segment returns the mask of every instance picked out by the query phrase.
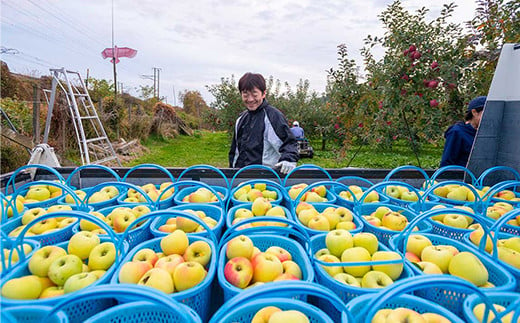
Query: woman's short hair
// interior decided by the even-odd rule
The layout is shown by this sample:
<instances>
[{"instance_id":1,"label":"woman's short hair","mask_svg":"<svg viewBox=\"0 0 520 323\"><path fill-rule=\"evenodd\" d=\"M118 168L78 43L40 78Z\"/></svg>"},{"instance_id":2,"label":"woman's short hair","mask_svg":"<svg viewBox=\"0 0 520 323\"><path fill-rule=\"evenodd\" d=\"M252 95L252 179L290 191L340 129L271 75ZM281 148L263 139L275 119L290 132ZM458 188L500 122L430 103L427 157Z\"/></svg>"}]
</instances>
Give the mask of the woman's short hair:
<instances>
[{"instance_id":1,"label":"woman's short hair","mask_svg":"<svg viewBox=\"0 0 520 323\"><path fill-rule=\"evenodd\" d=\"M266 90L266 83L264 78L261 74L246 72L240 79L238 84L238 88L241 93L245 91L251 91L255 88L258 88L260 91L265 92Z\"/></svg>"}]
</instances>

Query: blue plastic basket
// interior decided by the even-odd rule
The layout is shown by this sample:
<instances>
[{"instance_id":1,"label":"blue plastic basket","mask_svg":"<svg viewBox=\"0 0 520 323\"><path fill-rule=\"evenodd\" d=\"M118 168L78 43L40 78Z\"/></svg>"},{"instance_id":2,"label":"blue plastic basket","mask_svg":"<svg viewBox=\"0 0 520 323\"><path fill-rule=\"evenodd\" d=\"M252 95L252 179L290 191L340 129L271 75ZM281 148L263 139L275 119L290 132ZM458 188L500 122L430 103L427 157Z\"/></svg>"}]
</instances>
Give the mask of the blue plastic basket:
<instances>
[{"instance_id":1,"label":"blue plastic basket","mask_svg":"<svg viewBox=\"0 0 520 323\"><path fill-rule=\"evenodd\" d=\"M467 251L474 253L488 270L489 277L488 281L492 283L496 287L484 288L479 288L489 292L498 291L511 291L515 289L516 285L516 281L512 274L488 257L479 253L475 253L473 248L462 242L435 234L427 233L421 233L431 241L433 245L450 245L456 247L460 252ZM427 291L418 291L417 295L433 301L441 305L456 314L462 317L462 306L464 299L468 296L469 292L461 291L454 293L442 288L433 288ZM411 230L405 230L400 235L392 237L389 242L390 247L404 255L404 249L408 240ZM414 225L423 220L439 213L440 210L434 210L422 214L415 219L410 225ZM406 263L416 275L426 275L418 268L406 259ZM456 209L452 209L456 213L462 214L467 213L462 210ZM476 219L481 223L481 217L475 216ZM488 231L487 227L483 225L484 232Z\"/></svg>"},{"instance_id":2,"label":"blue plastic basket","mask_svg":"<svg viewBox=\"0 0 520 323\"><path fill-rule=\"evenodd\" d=\"M459 315L431 301L416 295L423 290L429 290L441 286L447 287L450 291L455 293L460 291L483 294L472 286L471 284L459 278L439 275L429 275L431 276L412 277L401 280L375 294L363 295L348 302L346 306L349 311L355 315L354 322L370 322L378 310L385 308L396 309L394 308L403 307L411 309L421 313L432 312L443 316L454 323L464 322ZM411 294L415 291L415 295Z\"/></svg>"},{"instance_id":3,"label":"blue plastic basket","mask_svg":"<svg viewBox=\"0 0 520 323\"><path fill-rule=\"evenodd\" d=\"M63 301L55 306L49 315L65 307L78 302L85 303L94 299L99 300L107 300L115 303L113 306L90 316L84 317L83 322L95 323L118 322L138 323L143 322L180 322L201 323L202 321L197 313L187 306L178 302L164 294L146 286L141 286L125 284L116 286L112 285L97 286L87 289L78 292L73 299ZM80 322L78 317L69 317L70 322Z\"/></svg>"},{"instance_id":4,"label":"blue plastic basket","mask_svg":"<svg viewBox=\"0 0 520 323\"><path fill-rule=\"evenodd\" d=\"M226 191L224 195L223 202L227 202L229 198L230 188L230 183L227 178L225 174L219 169L211 165L201 164L197 165L194 165L187 168L182 172L181 173L177 179L177 182L183 182L182 178L187 174L193 170L197 169L203 171L201 172L206 172L211 171L221 176L225 184L224 187L225 189L226 187ZM218 191L222 193L224 192L220 191ZM213 186L216 187L218 186Z\"/></svg>"},{"instance_id":5,"label":"blue plastic basket","mask_svg":"<svg viewBox=\"0 0 520 323\"><path fill-rule=\"evenodd\" d=\"M118 203L118 199L120 195L118 195L114 197L104 201L98 202L88 202L87 200L83 201L84 204L89 206L93 208L95 210L99 210L99 209L115 205L119 204ZM90 196L100 190L95 190L94 192L92 187L88 188L84 188L79 190L85 192L86 195ZM66 196L63 196L58 199L58 204L74 205L74 204L66 202Z\"/></svg>"},{"instance_id":6,"label":"blue plastic basket","mask_svg":"<svg viewBox=\"0 0 520 323\"><path fill-rule=\"evenodd\" d=\"M254 202L250 201L243 201L239 200L234 196L237 191L241 188L247 185L251 185L252 188L256 184L266 184L266 189L272 191L276 193L277 198L269 202L273 204L284 204L285 200L284 201L285 195L283 192L283 188L278 184L273 181L267 180L251 180L239 183L236 187L232 188L229 195L229 199L232 206L241 205L245 204L250 205Z\"/></svg>"},{"instance_id":7,"label":"blue plastic basket","mask_svg":"<svg viewBox=\"0 0 520 323\"><path fill-rule=\"evenodd\" d=\"M348 232L354 234L363 231L364 224L358 214L353 210L349 207L343 206L352 212L353 219L352 220L356 227ZM303 229L311 236L324 233L325 231L315 230L308 227L303 224L295 213L293 212L292 217L298 226L299 226ZM327 203L312 203L315 209L321 214L326 208L331 207L337 208L342 206L337 204ZM292 211L295 212L295 210Z\"/></svg>"},{"instance_id":8,"label":"blue plastic basket","mask_svg":"<svg viewBox=\"0 0 520 323\"><path fill-rule=\"evenodd\" d=\"M68 317L74 317L77 321L81 321L90 316L100 311L113 305L113 302L106 300L89 300L89 301L78 303L64 307L62 309ZM81 291L50 298L31 300L22 300L8 299L4 297L0 298L0 304L2 309L18 306L30 307L31 306L52 306L63 300L68 301ZM104 275L95 282L83 289L88 289L95 286L105 284L109 282L113 273L115 272L117 265L128 249L128 244L122 241L118 241L115 235L111 234L109 238L100 238L101 242L113 242L118 252L114 264L108 269ZM30 259L26 259L26 261L22 263L11 271L1 279L0 283L2 286L9 280L27 275L31 275L28 266ZM110 228L102 221L86 213L77 211L69 211L63 213L67 216L80 218L93 222L106 230ZM24 240L25 231L36 221L32 221L28 225L17 239L16 243L20 245ZM62 242L55 245L67 250L68 242ZM43 215L42 219L56 216L56 213Z\"/></svg>"},{"instance_id":9,"label":"blue plastic basket","mask_svg":"<svg viewBox=\"0 0 520 323\"><path fill-rule=\"evenodd\" d=\"M513 312L513 317L511 318L511 322L520 322L520 293L506 292L489 292L485 294L487 299L490 303L500 305L505 307L506 309L503 313L503 315ZM483 303L482 299L476 294L472 294L467 297L464 302L463 306L464 316L467 322L472 323L477 323L481 322L475 316L473 312L473 308L480 303ZM497 313L494 313L496 318L498 317Z\"/></svg>"},{"instance_id":10,"label":"blue plastic basket","mask_svg":"<svg viewBox=\"0 0 520 323\"><path fill-rule=\"evenodd\" d=\"M409 221L408 226L412 220L417 217L417 214L410 210L406 208L399 206L391 204L377 203L368 203L363 204L358 204L355 208L356 213L358 214L364 226L364 231L372 233L377 237L380 242L388 246L388 242L391 237L399 234L401 232L388 229L384 227L378 227L373 225L363 218L364 215L369 215L381 206L390 208L393 211L401 212ZM431 224L427 222L422 222L417 226L419 230L413 232L420 233L430 232L432 228Z\"/></svg>"},{"instance_id":11,"label":"blue plastic basket","mask_svg":"<svg viewBox=\"0 0 520 323\"><path fill-rule=\"evenodd\" d=\"M35 251L40 248L40 243L36 241L29 239L24 239L24 244L28 244L32 249L26 256L22 251L22 247L17 245L14 240L12 240L6 237L2 237L1 243L2 247L1 249L6 248L10 250L8 257L4 257L4 252L0 253L0 258L2 262L1 269L0 278L4 276L19 265L25 262L25 258L26 259L30 258ZM12 254L13 250L17 250L19 256L19 260L15 263L11 264Z\"/></svg>"},{"instance_id":12,"label":"blue plastic basket","mask_svg":"<svg viewBox=\"0 0 520 323\"><path fill-rule=\"evenodd\" d=\"M283 310L297 310L306 315L310 322L317 323L348 322L352 322L351 316L350 312L346 311L342 301L331 291L314 283L293 281L277 282L270 284L265 284L252 289L246 290L232 298L221 307L211 318L210 323L250 323L256 312L267 306L275 306ZM294 298L302 295L307 295L316 297L325 300L330 303L335 307L335 312L326 313L313 305ZM336 317L340 319L332 319Z\"/></svg>"},{"instance_id":13,"label":"blue plastic basket","mask_svg":"<svg viewBox=\"0 0 520 323\"><path fill-rule=\"evenodd\" d=\"M200 203L184 202L183 199L190 194L198 189L200 187L189 186L185 186L187 187L180 188L178 192L173 196L175 205L190 204L208 204L218 206L221 204L219 201L217 201L206 203ZM213 190L212 194L220 193L225 197L220 199L223 201L226 201L228 194L228 189L224 187L218 186L210 186L211 190ZM176 182L180 184L187 183L185 182Z\"/></svg>"},{"instance_id":14,"label":"blue plastic basket","mask_svg":"<svg viewBox=\"0 0 520 323\"><path fill-rule=\"evenodd\" d=\"M162 216L170 216L170 215L186 217L197 222L205 228L210 235L210 239L200 236L189 234L188 237L190 244L196 241L205 241L210 245L212 252L211 260L207 266L207 274L204 280L197 285L187 290L170 294L169 296L175 300L187 305L199 314L202 320L206 321L209 316L211 297L211 285L215 276L217 259L217 254L216 239L214 234L204 222L199 218L191 214L182 212L177 210L160 210L145 215L141 218L136 220L129 226L125 232L126 235L133 225L140 220ZM141 243L130 250L120 263L111 280L111 284L119 284L119 272L123 264L130 261L138 251L144 248L149 248L157 252L162 250L160 244L162 237L157 237Z\"/></svg>"},{"instance_id":15,"label":"blue plastic basket","mask_svg":"<svg viewBox=\"0 0 520 323\"><path fill-rule=\"evenodd\" d=\"M272 246L277 246L286 249L292 256L292 261L298 264L302 272L302 281L311 282L314 280L314 272L309 257L309 253L297 241L301 243L307 243L309 239L308 235L300 229L294 226L290 227L268 226L259 226L238 230L241 225L250 223L266 221L273 222L278 222L284 224L292 224L292 221L284 218L270 217L250 218L234 225L226 231L219 244L219 255L217 267L217 273L218 281L223 291L223 299L226 301L244 290L230 284L224 276L224 268L227 261L226 250L228 241L239 235L244 235L249 237L253 242L254 246L263 252ZM283 235L290 235L293 237L288 237Z\"/></svg>"},{"instance_id":16,"label":"blue plastic basket","mask_svg":"<svg viewBox=\"0 0 520 323\"><path fill-rule=\"evenodd\" d=\"M41 323L45 318L45 322L54 323L69 323L70 321L66 314L62 311L57 311L51 315L47 314L53 309L49 306L34 305L29 306L14 306L16 307L3 308L1 314L1 322L6 323Z\"/></svg>"},{"instance_id":17,"label":"blue plastic basket","mask_svg":"<svg viewBox=\"0 0 520 323\"><path fill-rule=\"evenodd\" d=\"M166 209L175 205L174 200L175 191L172 195L164 199L158 201L154 201L157 205L158 209ZM147 205L151 203L147 202L131 202L125 201L128 197L128 189L123 192L117 197L117 201L120 205L121 204L140 205L143 204ZM155 185L156 188L159 189L160 185ZM160 196L159 194L159 199L161 198L162 192Z\"/></svg>"},{"instance_id":18,"label":"blue plastic basket","mask_svg":"<svg viewBox=\"0 0 520 323\"><path fill-rule=\"evenodd\" d=\"M322 266L332 265L330 263L322 262L315 257L316 252L321 249L326 248L326 244L325 241L327 233L321 233L323 234L313 236L310 241L311 247L312 259L316 276L316 281L325 287L333 291L346 303L355 298L362 295L367 294L373 295L382 289L376 288L365 288L348 285L340 282L336 280L328 274ZM403 270L400 276L396 281L409 277L414 275L410 268L403 266ZM392 250L379 241L378 251L390 251ZM342 264L347 266L353 264L360 265L355 263L338 263L333 265ZM403 260L393 260L387 262L403 262ZM326 311L329 309L320 304L321 308ZM373 263L377 264L382 263L378 261Z\"/></svg>"},{"instance_id":19,"label":"blue plastic basket","mask_svg":"<svg viewBox=\"0 0 520 323\"><path fill-rule=\"evenodd\" d=\"M492 196L499 191L513 187L520 187L520 181L508 181L502 182L497 184L488 190L486 194L487 197ZM520 225L517 226L506 223L502 223L500 226L500 231L507 233L516 235L520 237ZM512 203L515 201L502 200L502 199L491 198L486 200L483 205L483 209L482 213L487 212L487 208L491 206L491 202L495 203L499 201L505 202L511 204L515 208L511 212L519 208L520 204L516 203ZM491 218L487 217L485 218L489 220L490 225L494 225L497 221ZM506 216L509 212L502 216L502 217Z\"/></svg>"},{"instance_id":20,"label":"blue plastic basket","mask_svg":"<svg viewBox=\"0 0 520 323\"><path fill-rule=\"evenodd\" d=\"M224 211L220 207L213 205L207 204L193 203L191 204L184 204L173 207L165 211L171 210L175 210L182 211L190 209L196 211L203 211L207 217L210 217L216 220L217 222L216 226L212 228L217 240L221 237L225 221ZM168 232L164 232L159 230L160 226L166 223L168 218L162 216L153 220L150 225L150 231L154 237L161 237L169 234ZM203 232L196 233L189 233L191 234L204 236L207 235Z\"/></svg>"}]
</instances>

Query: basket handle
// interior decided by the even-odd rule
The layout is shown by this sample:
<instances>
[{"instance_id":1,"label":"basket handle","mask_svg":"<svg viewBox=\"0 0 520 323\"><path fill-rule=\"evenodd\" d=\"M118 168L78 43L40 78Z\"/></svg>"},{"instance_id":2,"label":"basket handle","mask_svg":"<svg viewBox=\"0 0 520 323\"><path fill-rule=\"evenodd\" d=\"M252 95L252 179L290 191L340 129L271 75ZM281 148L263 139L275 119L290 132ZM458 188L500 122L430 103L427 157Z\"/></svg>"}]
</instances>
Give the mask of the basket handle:
<instances>
[{"instance_id":1,"label":"basket handle","mask_svg":"<svg viewBox=\"0 0 520 323\"><path fill-rule=\"evenodd\" d=\"M115 171L108 167L103 165L97 164L89 164L87 165L83 165L76 168L70 173L66 180L66 184L70 186L71 185L71 181L75 174L77 173L79 178L81 179L80 172L85 169L100 169L105 171L114 177L118 182L122 180L121 179L120 177Z\"/></svg>"},{"instance_id":2,"label":"basket handle","mask_svg":"<svg viewBox=\"0 0 520 323\"><path fill-rule=\"evenodd\" d=\"M369 322L384 303L399 295L412 292L419 289L430 288L436 288L442 285L449 287L457 286L468 289L473 293L478 294L484 301L487 308L492 308L495 315L498 314L492 305L488 297L478 288L472 284L460 278L440 275L431 275L427 276L421 276L409 277L398 281L384 289L365 306L357 316L357 318L362 318L364 322ZM484 321L488 322L485 318Z\"/></svg>"},{"instance_id":3,"label":"basket handle","mask_svg":"<svg viewBox=\"0 0 520 323\"><path fill-rule=\"evenodd\" d=\"M514 177L516 181L520 181L520 175L517 170L511 167L507 166L495 166L485 170L478 178L476 182L477 187L478 187L482 188L485 178L492 173L499 171L503 171L510 172Z\"/></svg>"},{"instance_id":4,"label":"basket handle","mask_svg":"<svg viewBox=\"0 0 520 323\"><path fill-rule=\"evenodd\" d=\"M133 172L138 169L145 168L149 168L156 169L162 172L167 175L171 182L175 182L175 178L173 176L165 167L155 164L142 164L135 166L128 170L121 180L124 182L126 182L129 175Z\"/></svg>"},{"instance_id":5,"label":"basket handle","mask_svg":"<svg viewBox=\"0 0 520 323\"><path fill-rule=\"evenodd\" d=\"M181 181L181 178L187 173L192 170L198 169L207 170L211 170L215 172L223 178L225 182L226 186L225 186L228 190L230 189L229 182L227 178L223 172L219 169L213 166L204 164L199 164L201 165L194 165L189 167L182 171L180 175L178 176L177 181Z\"/></svg>"},{"instance_id":6,"label":"basket handle","mask_svg":"<svg viewBox=\"0 0 520 323\"><path fill-rule=\"evenodd\" d=\"M133 228L138 224L149 218L180 216L194 221L201 225L206 231L209 237L216 246L217 244L217 239L214 233L210 227L203 221L198 217L190 213L178 210L170 209L165 210L160 210L151 212L143 215L132 222L128 226L123 233L121 238L118 244L118 249L122 250L124 240L125 241Z\"/></svg>"},{"instance_id":7,"label":"basket handle","mask_svg":"<svg viewBox=\"0 0 520 323\"><path fill-rule=\"evenodd\" d=\"M439 168L431 177L429 182L433 183L436 179L436 178L446 171L450 171L459 170L464 172L470 176L472 180L471 184L475 185L475 184L477 180L474 174L467 168L463 166L455 165L450 165Z\"/></svg>"},{"instance_id":8,"label":"basket handle","mask_svg":"<svg viewBox=\"0 0 520 323\"><path fill-rule=\"evenodd\" d=\"M279 190L282 195L282 198L286 197L285 196L284 189L280 184L268 179L252 179L254 180L250 180L243 182L239 183L235 188L229 188L229 198L226 202L226 210L228 210L234 193L235 192L239 189L247 185L253 185L259 183L264 183L275 188Z\"/></svg>"},{"instance_id":9,"label":"basket handle","mask_svg":"<svg viewBox=\"0 0 520 323\"><path fill-rule=\"evenodd\" d=\"M65 307L80 301L84 301L92 299L107 298L117 297L123 299L129 299L140 298L147 301L164 306L172 310L181 308L184 309L181 304L165 294L146 286L138 286L130 284L120 284L116 286L112 285L103 285L93 286L87 289L80 290L73 293L74 297L68 297L54 305L52 309L42 321L45 322L46 318ZM186 322L196 322L187 313L182 310L178 311L178 312Z\"/></svg>"},{"instance_id":10,"label":"basket handle","mask_svg":"<svg viewBox=\"0 0 520 323\"><path fill-rule=\"evenodd\" d=\"M26 232L35 224L39 222L50 218L61 217L75 217L75 218L87 220L94 223L104 229L110 237L116 247L118 244L118 240L116 236L114 231L105 222L98 218L84 211L71 211L67 210L67 211L54 212L45 214L36 218L31 221L22 229L20 233L16 238L13 248L17 248L20 259L19 261L21 262L25 261L25 255L23 251L23 243ZM116 260L114 266L120 259L120 254L122 251L116 254ZM11 253L9 259L10 262L12 253Z\"/></svg>"},{"instance_id":11,"label":"basket handle","mask_svg":"<svg viewBox=\"0 0 520 323\"><path fill-rule=\"evenodd\" d=\"M350 314L346 308L344 303L334 292L323 286L313 283L298 281L283 281L260 285L254 288L244 290L226 302L213 316L209 322L212 323L218 323L222 316L232 310L236 307L247 302L260 298L279 297L280 294L294 296L304 294L318 297L330 302L341 314L341 322L353 322L350 319Z\"/></svg>"},{"instance_id":12,"label":"basket handle","mask_svg":"<svg viewBox=\"0 0 520 323\"><path fill-rule=\"evenodd\" d=\"M62 175L53 168L50 167L45 165L39 164L31 164L29 165L21 166L13 172L8 181L5 188L5 195L8 195L8 189L11 184L13 188L14 191L15 189L15 180L17 175L24 170L30 168L43 169L53 174L57 177L60 182L65 182L65 180Z\"/></svg>"},{"instance_id":13,"label":"basket handle","mask_svg":"<svg viewBox=\"0 0 520 323\"><path fill-rule=\"evenodd\" d=\"M305 164L298 166L291 170L284 178L283 183L282 181L282 186L287 186L287 181L292 174L300 170L305 169L313 169L318 170L325 174L330 182L331 180L332 182L332 178L328 171L321 167L313 164Z\"/></svg>"},{"instance_id":14,"label":"basket handle","mask_svg":"<svg viewBox=\"0 0 520 323\"><path fill-rule=\"evenodd\" d=\"M387 174L383 181L389 181L392 176L399 172L404 171L410 171L410 170L419 172L424 178L426 183L430 181L429 175L428 177L427 173L421 168L413 165L404 165L393 169Z\"/></svg>"},{"instance_id":15,"label":"basket handle","mask_svg":"<svg viewBox=\"0 0 520 323\"><path fill-rule=\"evenodd\" d=\"M221 250L228 241L239 235L246 235L261 232L271 232L289 233L300 239L304 244L303 248L310 260L310 248L309 244L310 238L307 232L302 228L296 225L292 220L285 218L269 216L263 216L259 217L248 218L233 225L226 230L223 234L218 245L218 249ZM238 228L246 224L254 223L257 222L276 222L290 225L293 227L273 226L261 226L246 228L239 230Z\"/></svg>"},{"instance_id":16,"label":"basket handle","mask_svg":"<svg viewBox=\"0 0 520 323\"><path fill-rule=\"evenodd\" d=\"M234 175L231 180L229 184L229 188L233 187L234 180L238 177L239 174L246 170L253 169L267 170L268 171L272 173L277 178L279 183L283 183L279 175L271 168L263 165L253 164L244 167L238 170Z\"/></svg>"},{"instance_id":17,"label":"basket handle","mask_svg":"<svg viewBox=\"0 0 520 323\"><path fill-rule=\"evenodd\" d=\"M493 248L491 257L498 261L498 249L497 251L498 243L498 237L500 230L507 222L507 221L520 215L520 209L518 208L512 210L508 212L502 216L491 226L490 231L492 233L491 237L492 243L492 248ZM482 241L488 237L482 236L480 245L484 244Z\"/></svg>"},{"instance_id":18,"label":"basket handle","mask_svg":"<svg viewBox=\"0 0 520 323\"><path fill-rule=\"evenodd\" d=\"M362 177L356 176L344 176L335 180L336 182L340 182L341 183L342 181L353 180L362 182L368 185L368 187L369 187L375 184L374 183Z\"/></svg>"},{"instance_id":19,"label":"basket handle","mask_svg":"<svg viewBox=\"0 0 520 323\"><path fill-rule=\"evenodd\" d=\"M414 192L417 196L420 202L421 196L421 194L420 194L418 189L407 183L399 181L384 181L379 183L378 183L370 187L363 192L363 194L359 200L354 199L355 206L355 210L358 210L361 206L366 197L373 191L380 193L384 192L386 187L391 186L404 186L410 191Z\"/></svg>"}]
</instances>

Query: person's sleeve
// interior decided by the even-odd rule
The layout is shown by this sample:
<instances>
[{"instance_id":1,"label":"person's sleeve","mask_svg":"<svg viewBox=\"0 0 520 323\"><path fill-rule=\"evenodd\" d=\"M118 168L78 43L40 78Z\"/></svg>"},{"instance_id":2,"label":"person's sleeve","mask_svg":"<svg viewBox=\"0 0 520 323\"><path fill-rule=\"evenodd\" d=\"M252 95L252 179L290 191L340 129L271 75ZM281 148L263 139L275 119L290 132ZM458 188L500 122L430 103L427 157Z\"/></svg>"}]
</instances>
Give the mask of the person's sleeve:
<instances>
[{"instance_id":1,"label":"person's sleeve","mask_svg":"<svg viewBox=\"0 0 520 323\"><path fill-rule=\"evenodd\" d=\"M295 137L290 130L286 118L280 111L271 121L277 136L282 140L282 144L279 149L281 155L279 161L283 161L296 162L299 160L299 156L297 146L297 141Z\"/></svg>"},{"instance_id":2,"label":"person's sleeve","mask_svg":"<svg viewBox=\"0 0 520 323\"><path fill-rule=\"evenodd\" d=\"M461 137L457 131L452 131L448 133L447 132L446 137L445 144L440 166L441 167L452 165L456 165L459 158L459 152L461 148L462 142Z\"/></svg>"},{"instance_id":3,"label":"person's sleeve","mask_svg":"<svg viewBox=\"0 0 520 323\"><path fill-rule=\"evenodd\" d=\"M231 144L230 150L228 154L229 162L229 167L232 168L234 167L233 162L234 162L237 146L236 136L237 132L237 120L235 123L235 126L233 130L233 138Z\"/></svg>"}]
</instances>

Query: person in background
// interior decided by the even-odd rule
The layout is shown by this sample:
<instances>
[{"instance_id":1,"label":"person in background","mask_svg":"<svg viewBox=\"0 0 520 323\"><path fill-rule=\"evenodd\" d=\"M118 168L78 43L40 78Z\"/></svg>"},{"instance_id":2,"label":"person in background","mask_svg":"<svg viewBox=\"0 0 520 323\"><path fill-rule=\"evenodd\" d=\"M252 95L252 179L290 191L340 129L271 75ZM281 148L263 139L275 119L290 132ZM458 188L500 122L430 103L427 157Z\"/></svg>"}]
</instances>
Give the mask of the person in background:
<instances>
[{"instance_id":1,"label":"person in background","mask_svg":"<svg viewBox=\"0 0 520 323\"><path fill-rule=\"evenodd\" d=\"M241 113L235 123L234 133L229 153L229 166L233 168L241 168L253 164L259 164L278 169L285 175L295 168L299 157L296 140L289 128L287 120L279 110L269 104L266 98L266 85L264 77L260 74L252 73L246 73L239 79L238 88L246 109Z\"/></svg>"},{"instance_id":2,"label":"person in background","mask_svg":"<svg viewBox=\"0 0 520 323\"><path fill-rule=\"evenodd\" d=\"M294 121L293 123L293 127L290 129L293 134L294 135L296 139L304 139L305 137L303 128L300 127L298 121Z\"/></svg>"},{"instance_id":3,"label":"person in background","mask_svg":"<svg viewBox=\"0 0 520 323\"><path fill-rule=\"evenodd\" d=\"M458 165L466 167L473 144L477 129L479 127L482 114L487 98L486 96L479 96L470 101L468 105L466 114L463 122L459 122L449 127L444 135L445 139L445 144L440 166L442 167L450 165Z\"/></svg>"}]
</instances>

